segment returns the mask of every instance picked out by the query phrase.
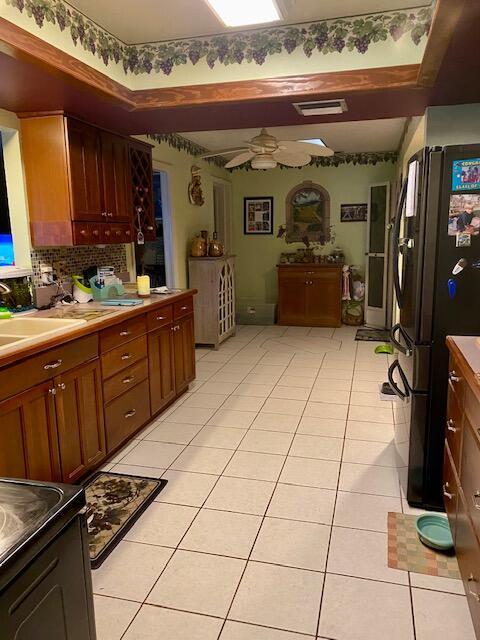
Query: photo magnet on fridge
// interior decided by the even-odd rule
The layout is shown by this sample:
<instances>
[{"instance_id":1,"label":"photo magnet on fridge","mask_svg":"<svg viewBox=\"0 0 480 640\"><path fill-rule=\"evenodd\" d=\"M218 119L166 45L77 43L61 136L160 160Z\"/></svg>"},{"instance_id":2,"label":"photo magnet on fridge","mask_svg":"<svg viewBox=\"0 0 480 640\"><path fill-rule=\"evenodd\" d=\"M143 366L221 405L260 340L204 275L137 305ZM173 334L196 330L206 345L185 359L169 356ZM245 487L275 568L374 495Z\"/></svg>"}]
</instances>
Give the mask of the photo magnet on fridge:
<instances>
[{"instance_id":1,"label":"photo magnet on fridge","mask_svg":"<svg viewBox=\"0 0 480 640\"><path fill-rule=\"evenodd\" d=\"M480 158L474 158L476 159L456 160L453 162L452 175L452 191L470 191L480 189Z\"/></svg>"},{"instance_id":2,"label":"photo magnet on fridge","mask_svg":"<svg viewBox=\"0 0 480 640\"><path fill-rule=\"evenodd\" d=\"M471 246L471 235L468 233L460 233L460 232L456 234L456 247L458 248Z\"/></svg>"},{"instance_id":3,"label":"photo magnet on fridge","mask_svg":"<svg viewBox=\"0 0 480 640\"><path fill-rule=\"evenodd\" d=\"M480 233L480 195L476 194L468 194L451 194L450 199L448 226L448 235L457 237L457 246L470 246L466 244L458 244L459 241L458 236L466 234L472 236L478 236Z\"/></svg>"}]
</instances>

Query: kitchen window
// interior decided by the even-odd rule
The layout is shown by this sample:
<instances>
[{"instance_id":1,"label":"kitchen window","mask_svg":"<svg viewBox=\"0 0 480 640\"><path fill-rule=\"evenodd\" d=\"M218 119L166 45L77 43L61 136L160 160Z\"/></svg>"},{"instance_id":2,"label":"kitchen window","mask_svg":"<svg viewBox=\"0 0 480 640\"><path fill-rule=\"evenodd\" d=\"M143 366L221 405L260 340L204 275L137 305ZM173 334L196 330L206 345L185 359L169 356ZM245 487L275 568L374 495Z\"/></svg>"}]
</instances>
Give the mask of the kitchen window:
<instances>
[{"instance_id":1,"label":"kitchen window","mask_svg":"<svg viewBox=\"0 0 480 640\"><path fill-rule=\"evenodd\" d=\"M7 189L2 138L0 134L0 267L10 266L14 265L14 257L13 240L10 220L10 216Z\"/></svg>"}]
</instances>

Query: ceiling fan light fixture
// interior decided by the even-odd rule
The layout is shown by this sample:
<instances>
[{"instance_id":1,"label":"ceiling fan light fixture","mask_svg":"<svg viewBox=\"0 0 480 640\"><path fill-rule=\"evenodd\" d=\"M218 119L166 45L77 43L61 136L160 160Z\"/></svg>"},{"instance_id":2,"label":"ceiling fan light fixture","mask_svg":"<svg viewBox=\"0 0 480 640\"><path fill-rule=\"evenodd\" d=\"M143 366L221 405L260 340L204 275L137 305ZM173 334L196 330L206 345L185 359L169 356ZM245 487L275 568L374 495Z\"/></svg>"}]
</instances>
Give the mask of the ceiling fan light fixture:
<instances>
[{"instance_id":1,"label":"ceiling fan light fixture","mask_svg":"<svg viewBox=\"0 0 480 640\"><path fill-rule=\"evenodd\" d=\"M275 0L242 0L238 1L232 0L206 0L208 5L225 26L230 27L236 27L268 23L278 21L282 18L280 11Z\"/></svg>"},{"instance_id":2,"label":"ceiling fan light fixture","mask_svg":"<svg viewBox=\"0 0 480 640\"><path fill-rule=\"evenodd\" d=\"M271 154L257 154L251 161L251 167L254 169L272 169L276 167L278 163L272 156Z\"/></svg>"}]
</instances>

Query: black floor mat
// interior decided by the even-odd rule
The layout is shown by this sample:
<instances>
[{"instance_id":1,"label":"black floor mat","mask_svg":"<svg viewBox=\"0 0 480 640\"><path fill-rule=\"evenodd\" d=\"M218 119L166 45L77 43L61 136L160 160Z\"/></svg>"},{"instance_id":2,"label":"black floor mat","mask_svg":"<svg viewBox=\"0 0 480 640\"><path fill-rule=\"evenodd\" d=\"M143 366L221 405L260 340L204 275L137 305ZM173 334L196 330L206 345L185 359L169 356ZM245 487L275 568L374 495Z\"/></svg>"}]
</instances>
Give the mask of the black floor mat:
<instances>
[{"instance_id":1,"label":"black floor mat","mask_svg":"<svg viewBox=\"0 0 480 640\"><path fill-rule=\"evenodd\" d=\"M373 329L361 328L357 330L355 340L360 341L373 341L377 342L390 343L390 338L389 331L384 329Z\"/></svg>"}]
</instances>

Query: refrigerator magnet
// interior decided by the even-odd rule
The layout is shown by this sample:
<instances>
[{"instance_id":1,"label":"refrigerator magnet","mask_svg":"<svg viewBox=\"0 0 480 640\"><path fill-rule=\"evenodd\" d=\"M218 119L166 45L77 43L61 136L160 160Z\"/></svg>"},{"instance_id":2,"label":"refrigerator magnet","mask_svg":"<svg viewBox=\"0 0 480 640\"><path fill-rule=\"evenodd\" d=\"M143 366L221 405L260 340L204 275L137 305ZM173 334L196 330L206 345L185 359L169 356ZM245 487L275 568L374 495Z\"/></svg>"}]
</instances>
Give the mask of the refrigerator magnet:
<instances>
[{"instance_id":1,"label":"refrigerator magnet","mask_svg":"<svg viewBox=\"0 0 480 640\"><path fill-rule=\"evenodd\" d=\"M447 283L448 289L448 293L451 300L455 297L457 290L457 283L454 278L450 278Z\"/></svg>"},{"instance_id":2,"label":"refrigerator magnet","mask_svg":"<svg viewBox=\"0 0 480 640\"><path fill-rule=\"evenodd\" d=\"M460 232L456 234L456 247L458 248L471 246L471 234L463 232Z\"/></svg>"},{"instance_id":3,"label":"refrigerator magnet","mask_svg":"<svg viewBox=\"0 0 480 640\"><path fill-rule=\"evenodd\" d=\"M464 233L475 236L480 234L480 194L453 194L450 196L448 226L448 235L453 236ZM468 245L459 245L462 246L470 246Z\"/></svg>"},{"instance_id":4,"label":"refrigerator magnet","mask_svg":"<svg viewBox=\"0 0 480 640\"><path fill-rule=\"evenodd\" d=\"M468 191L480 189L480 158L470 158L472 159L456 160L453 162L452 173L452 191Z\"/></svg>"}]
</instances>

